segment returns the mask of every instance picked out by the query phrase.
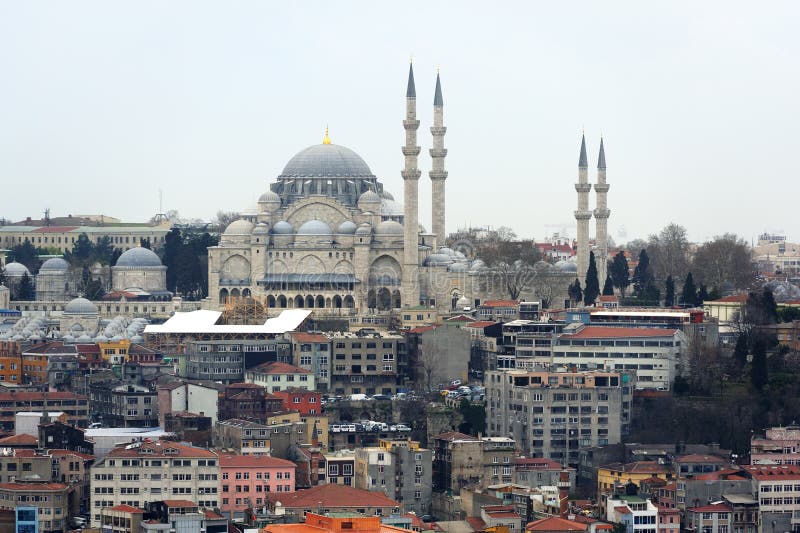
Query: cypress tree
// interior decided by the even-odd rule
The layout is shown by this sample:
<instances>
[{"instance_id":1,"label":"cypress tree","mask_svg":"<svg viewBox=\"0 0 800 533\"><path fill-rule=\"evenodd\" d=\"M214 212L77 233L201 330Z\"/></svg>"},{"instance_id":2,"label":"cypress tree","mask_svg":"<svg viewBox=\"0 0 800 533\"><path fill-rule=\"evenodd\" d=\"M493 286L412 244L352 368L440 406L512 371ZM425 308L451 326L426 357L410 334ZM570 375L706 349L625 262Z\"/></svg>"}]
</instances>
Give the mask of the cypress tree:
<instances>
[{"instance_id":1,"label":"cypress tree","mask_svg":"<svg viewBox=\"0 0 800 533\"><path fill-rule=\"evenodd\" d=\"M697 303L697 289L694 282L693 277L691 272L689 272L686 277L685 281L683 285L681 297L681 303L685 306L695 306Z\"/></svg>"},{"instance_id":2,"label":"cypress tree","mask_svg":"<svg viewBox=\"0 0 800 533\"><path fill-rule=\"evenodd\" d=\"M674 281L671 275L669 275L666 280L665 295L665 299L664 303L665 307L672 307L675 303L675 286Z\"/></svg>"},{"instance_id":3,"label":"cypress tree","mask_svg":"<svg viewBox=\"0 0 800 533\"><path fill-rule=\"evenodd\" d=\"M609 275L606 279L603 289L602 294L604 296L613 296L614 294L614 287L613 282L610 276Z\"/></svg>"},{"instance_id":4,"label":"cypress tree","mask_svg":"<svg viewBox=\"0 0 800 533\"><path fill-rule=\"evenodd\" d=\"M600 293L600 289L598 275L594 253L590 251L589 260L589 265L587 270L584 288L584 305L593 305Z\"/></svg>"}]
</instances>

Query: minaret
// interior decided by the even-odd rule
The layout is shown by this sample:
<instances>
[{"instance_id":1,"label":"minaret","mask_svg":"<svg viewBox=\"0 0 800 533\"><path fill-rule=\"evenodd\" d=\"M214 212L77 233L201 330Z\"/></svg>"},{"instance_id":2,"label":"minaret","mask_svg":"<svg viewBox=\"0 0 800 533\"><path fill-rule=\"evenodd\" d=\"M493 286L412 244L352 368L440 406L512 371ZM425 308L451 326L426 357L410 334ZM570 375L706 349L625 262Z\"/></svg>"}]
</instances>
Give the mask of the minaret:
<instances>
[{"instance_id":1,"label":"minaret","mask_svg":"<svg viewBox=\"0 0 800 533\"><path fill-rule=\"evenodd\" d=\"M597 182L594 186L596 194L596 208L594 211L594 216L596 220L596 241L595 254L599 281L601 285L604 284L607 276L608 252L608 245L607 222L611 211L607 207L607 193L610 187L606 181L606 165L603 140L601 137L597 169Z\"/></svg>"},{"instance_id":2,"label":"minaret","mask_svg":"<svg viewBox=\"0 0 800 533\"><path fill-rule=\"evenodd\" d=\"M401 173L404 183L404 249L402 275L403 305L408 306L416 306L420 304L419 277L419 253L418 248L419 238L418 203L418 183L421 173L417 166L417 159L421 149L417 144L417 130L419 126L419 121L416 117L416 95L412 64L409 69L406 99L406 117L403 123L406 134L406 142L402 150L405 160L404 169Z\"/></svg>"},{"instance_id":3,"label":"minaret","mask_svg":"<svg viewBox=\"0 0 800 533\"><path fill-rule=\"evenodd\" d=\"M435 236L437 247L444 246L446 237L445 222L445 181L448 175L444 168L444 161L447 151L444 147L444 136L447 128L443 126L443 103L439 73L437 73L434 102L434 114L433 125L430 129L433 137L433 147L430 151L432 163L432 169L429 173L432 184L432 232Z\"/></svg>"},{"instance_id":4,"label":"minaret","mask_svg":"<svg viewBox=\"0 0 800 533\"><path fill-rule=\"evenodd\" d=\"M579 176L578 183L575 184L575 188L578 194L578 208L574 213L577 224L577 275L582 286L585 283L586 273L588 269L589 257L589 221L592 215L588 205L589 199L589 193L592 187L588 180L588 165L585 141L585 135L582 138L579 161Z\"/></svg>"}]
</instances>

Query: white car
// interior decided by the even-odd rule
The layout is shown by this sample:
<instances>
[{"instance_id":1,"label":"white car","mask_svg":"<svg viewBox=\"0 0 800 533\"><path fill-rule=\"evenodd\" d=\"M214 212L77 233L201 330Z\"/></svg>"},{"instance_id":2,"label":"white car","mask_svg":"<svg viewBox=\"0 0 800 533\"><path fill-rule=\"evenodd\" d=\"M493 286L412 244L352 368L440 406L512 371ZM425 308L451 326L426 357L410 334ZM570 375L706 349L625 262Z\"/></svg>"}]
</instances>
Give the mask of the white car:
<instances>
[{"instance_id":1,"label":"white car","mask_svg":"<svg viewBox=\"0 0 800 533\"><path fill-rule=\"evenodd\" d=\"M411 428L404 424L398 424L396 427L397 431L404 432L410 432L411 430Z\"/></svg>"},{"instance_id":2,"label":"white car","mask_svg":"<svg viewBox=\"0 0 800 533\"><path fill-rule=\"evenodd\" d=\"M342 431L341 426L339 425L331 425L330 427L330 431L334 433L337 433Z\"/></svg>"}]
</instances>

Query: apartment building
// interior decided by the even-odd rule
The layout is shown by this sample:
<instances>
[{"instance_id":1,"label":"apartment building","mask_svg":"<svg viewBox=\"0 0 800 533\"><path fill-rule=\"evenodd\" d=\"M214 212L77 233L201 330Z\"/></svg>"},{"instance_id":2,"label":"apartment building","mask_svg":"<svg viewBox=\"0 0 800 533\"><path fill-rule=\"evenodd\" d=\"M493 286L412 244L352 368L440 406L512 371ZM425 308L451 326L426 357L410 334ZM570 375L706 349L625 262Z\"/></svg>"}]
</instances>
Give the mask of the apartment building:
<instances>
[{"instance_id":1,"label":"apartment building","mask_svg":"<svg viewBox=\"0 0 800 533\"><path fill-rule=\"evenodd\" d=\"M681 363L682 349L686 340L684 333L677 329L661 328L626 328L599 326L589 326L582 324L570 324L564 328L553 349L552 364L573 366L581 370L602 369L607 370L630 371L636 374L636 389L641 390L652 390L669 391L676 375L686 370L685 364Z\"/></svg>"},{"instance_id":2,"label":"apartment building","mask_svg":"<svg viewBox=\"0 0 800 533\"><path fill-rule=\"evenodd\" d=\"M81 428L88 427L89 410L88 399L84 396L69 392L17 392L13 390L5 393L0 393L0 430L9 433L15 433L15 416L17 412L38 411L61 412L66 413L68 424Z\"/></svg>"},{"instance_id":3,"label":"apartment building","mask_svg":"<svg viewBox=\"0 0 800 533\"><path fill-rule=\"evenodd\" d=\"M552 360L553 350L557 337L565 327L564 323L556 322L543 322L525 319L519 319L502 324L502 341L503 351L497 358L497 369L511 369L532 370L538 366L549 365Z\"/></svg>"},{"instance_id":4,"label":"apartment building","mask_svg":"<svg viewBox=\"0 0 800 533\"><path fill-rule=\"evenodd\" d=\"M224 454L220 454L220 492L221 502L220 509L227 518L240 520L244 518L245 510L249 507L261 507L266 503L265 495L269 493L293 492L295 488L295 478L296 464L290 461L267 456L251 456Z\"/></svg>"},{"instance_id":5,"label":"apartment building","mask_svg":"<svg viewBox=\"0 0 800 533\"><path fill-rule=\"evenodd\" d=\"M310 371L287 363L279 362L267 362L248 369L245 375L246 382L255 384L265 388L267 392L271 393L289 388L297 388L309 390L315 390L316 386L315 375Z\"/></svg>"},{"instance_id":6,"label":"apartment building","mask_svg":"<svg viewBox=\"0 0 800 533\"><path fill-rule=\"evenodd\" d=\"M282 410L282 400L272 395L261 385L250 383L238 383L227 385L218 399L219 420L236 419L247 419L264 421L269 414Z\"/></svg>"},{"instance_id":7,"label":"apartment building","mask_svg":"<svg viewBox=\"0 0 800 533\"><path fill-rule=\"evenodd\" d=\"M373 491L382 491L386 496L402 503L406 512L414 512L420 516L428 513L430 509L432 473L432 451L421 447L417 441L403 440L404 441L381 440L378 447L359 448L355 450L355 488Z\"/></svg>"},{"instance_id":8,"label":"apartment building","mask_svg":"<svg viewBox=\"0 0 800 533\"><path fill-rule=\"evenodd\" d=\"M140 442L116 447L94 465L91 471L91 527L100 527L101 508L122 505L141 507L147 502L169 498L187 499L203 507L219 507L219 481L220 469L217 454L208 450L168 441Z\"/></svg>"},{"instance_id":9,"label":"apartment building","mask_svg":"<svg viewBox=\"0 0 800 533\"><path fill-rule=\"evenodd\" d=\"M330 338L324 334L318 333L293 332L287 335L292 344L292 354L293 364L314 374L318 390L328 390L330 379L331 349L332 344Z\"/></svg>"},{"instance_id":10,"label":"apartment building","mask_svg":"<svg viewBox=\"0 0 800 533\"><path fill-rule=\"evenodd\" d=\"M379 394L393 394L398 392L398 366L406 347L404 336L390 333L378 332L363 334L344 332L331 335L333 355L329 390L339 395L364 394L370 395Z\"/></svg>"},{"instance_id":11,"label":"apartment building","mask_svg":"<svg viewBox=\"0 0 800 533\"><path fill-rule=\"evenodd\" d=\"M789 426L785 427L774 427L766 430L764 435L758 435L751 437L751 464L760 464L800 465L800 426Z\"/></svg>"},{"instance_id":12,"label":"apartment building","mask_svg":"<svg viewBox=\"0 0 800 533\"><path fill-rule=\"evenodd\" d=\"M489 371L485 378L488 434L513 438L525 454L532 457L544 457L572 465L578 465L580 448L619 443L628 432L631 420L632 397L635 384L634 375L623 372L591 371Z\"/></svg>"},{"instance_id":13,"label":"apartment building","mask_svg":"<svg viewBox=\"0 0 800 533\"><path fill-rule=\"evenodd\" d=\"M484 489L490 485L513 482L514 463L517 445L513 439L506 437L475 437L458 432L446 432L433 437L433 487L436 491L457 493L462 488L466 487Z\"/></svg>"},{"instance_id":14,"label":"apartment building","mask_svg":"<svg viewBox=\"0 0 800 533\"><path fill-rule=\"evenodd\" d=\"M752 494L753 498L758 500L761 525L772 524L775 531L795 531L800 529L800 465L749 465L744 468L751 480Z\"/></svg>"},{"instance_id":15,"label":"apartment building","mask_svg":"<svg viewBox=\"0 0 800 533\"><path fill-rule=\"evenodd\" d=\"M4 483L0 483L0 508L4 509L31 510L33 514L24 516L28 520L19 520L33 522L38 515L38 533L60 533L69 529L68 522L70 517L69 506L69 496L72 490L68 484L40 481L27 480Z\"/></svg>"}]
</instances>

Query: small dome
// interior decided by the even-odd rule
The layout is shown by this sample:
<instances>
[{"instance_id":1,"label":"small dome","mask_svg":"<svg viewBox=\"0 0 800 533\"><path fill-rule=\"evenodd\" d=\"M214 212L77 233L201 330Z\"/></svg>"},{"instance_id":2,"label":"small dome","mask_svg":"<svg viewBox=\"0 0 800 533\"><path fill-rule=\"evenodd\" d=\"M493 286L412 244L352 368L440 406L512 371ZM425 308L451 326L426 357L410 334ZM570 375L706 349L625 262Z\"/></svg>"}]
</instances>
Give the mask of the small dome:
<instances>
[{"instance_id":1,"label":"small dome","mask_svg":"<svg viewBox=\"0 0 800 533\"><path fill-rule=\"evenodd\" d=\"M18 277L22 277L26 274L30 276L30 272L26 266L20 263L16 262L11 262L6 264L4 272L6 276Z\"/></svg>"},{"instance_id":2,"label":"small dome","mask_svg":"<svg viewBox=\"0 0 800 533\"><path fill-rule=\"evenodd\" d=\"M471 302L467 297L463 296L462 297L458 299L456 304L458 308L462 308L468 306L470 306Z\"/></svg>"},{"instance_id":3,"label":"small dome","mask_svg":"<svg viewBox=\"0 0 800 533\"><path fill-rule=\"evenodd\" d=\"M273 234L283 235L287 235L292 234L294 231L293 225L288 222L283 220L278 222L273 226L272 230Z\"/></svg>"},{"instance_id":4,"label":"small dome","mask_svg":"<svg viewBox=\"0 0 800 533\"><path fill-rule=\"evenodd\" d=\"M76 322L70 329L71 331L76 332L80 332L84 331L84 327L77 323Z\"/></svg>"},{"instance_id":5,"label":"small dome","mask_svg":"<svg viewBox=\"0 0 800 533\"><path fill-rule=\"evenodd\" d=\"M306 222L300 226L297 232L298 235L332 235L333 233L329 225L322 221L314 219Z\"/></svg>"},{"instance_id":6,"label":"small dome","mask_svg":"<svg viewBox=\"0 0 800 533\"><path fill-rule=\"evenodd\" d=\"M378 235L403 235L404 231L403 226L399 223L395 221L387 220L379 223L375 229L375 233Z\"/></svg>"},{"instance_id":7,"label":"small dome","mask_svg":"<svg viewBox=\"0 0 800 533\"><path fill-rule=\"evenodd\" d=\"M442 254L452 258L456 257L454 252L451 248L445 247L440 247L437 251L438 254Z\"/></svg>"},{"instance_id":8,"label":"small dome","mask_svg":"<svg viewBox=\"0 0 800 533\"><path fill-rule=\"evenodd\" d=\"M98 314L98 308L90 301L84 298L75 298L66 305L64 309L64 313L71 314Z\"/></svg>"},{"instance_id":9,"label":"small dome","mask_svg":"<svg viewBox=\"0 0 800 533\"><path fill-rule=\"evenodd\" d=\"M468 270L468 266L466 263L460 262L459 263L455 263L451 264L448 268L448 271L453 272L467 272Z\"/></svg>"},{"instance_id":10,"label":"small dome","mask_svg":"<svg viewBox=\"0 0 800 533\"><path fill-rule=\"evenodd\" d=\"M403 205L399 203L392 199L387 199L383 198L381 202L381 215L386 216L391 216L395 217L404 215L404 209Z\"/></svg>"},{"instance_id":11,"label":"small dome","mask_svg":"<svg viewBox=\"0 0 800 533\"><path fill-rule=\"evenodd\" d=\"M385 200L389 200L393 201L394 199L393 195L386 190L382 190L380 194L381 198Z\"/></svg>"},{"instance_id":12,"label":"small dome","mask_svg":"<svg viewBox=\"0 0 800 533\"><path fill-rule=\"evenodd\" d=\"M577 272L577 264L574 262L566 260L562 260L557 262L554 266L563 272Z\"/></svg>"},{"instance_id":13,"label":"small dome","mask_svg":"<svg viewBox=\"0 0 800 533\"><path fill-rule=\"evenodd\" d=\"M253 235L257 235L268 234L269 232L269 227L264 223L260 223L258 224L257 224L252 233Z\"/></svg>"},{"instance_id":14,"label":"small dome","mask_svg":"<svg viewBox=\"0 0 800 533\"><path fill-rule=\"evenodd\" d=\"M258 202L261 203L276 203L280 204L281 202L280 196L276 193L272 191L267 191L259 197Z\"/></svg>"},{"instance_id":15,"label":"small dome","mask_svg":"<svg viewBox=\"0 0 800 533\"><path fill-rule=\"evenodd\" d=\"M445 254L435 253L436 254L431 254L427 257L425 259L423 263L424 266L448 266L452 264L453 260L449 256Z\"/></svg>"},{"instance_id":16,"label":"small dome","mask_svg":"<svg viewBox=\"0 0 800 533\"><path fill-rule=\"evenodd\" d=\"M249 235L252 233L254 225L250 222L243 219L239 219L229 224L229 226L225 229L224 234L225 236L242 235Z\"/></svg>"},{"instance_id":17,"label":"small dome","mask_svg":"<svg viewBox=\"0 0 800 533\"><path fill-rule=\"evenodd\" d=\"M362 223L357 229L355 233L357 235L370 235L372 232L372 228L370 224L366 223Z\"/></svg>"},{"instance_id":18,"label":"small dome","mask_svg":"<svg viewBox=\"0 0 800 533\"><path fill-rule=\"evenodd\" d=\"M40 268L40 272L43 271L64 271L68 270L69 266L68 262L61 258L50 258L44 262Z\"/></svg>"},{"instance_id":19,"label":"small dome","mask_svg":"<svg viewBox=\"0 0 800 533\"><path fill-rule=\"evenodd\" d=\"M349 220L346 220L339 225L337 229L337 234L355 234L357 227L355 223Z\"/></svg>"},{"instance_id":20,"label":"small dome","mask_svg":"<svg viewBox=\"0 0 800 533\"><path fill-rule=\"evenodd\" d=\"M124 252L118 259L115 266L118 267L159 267L163 266L161 261L157 254L151 250L143 247L136 247Z\"/></svg>"},{"instance_id":21,"label":"small dome","mask_svg":"<svg viewBox=\"0 0 800 533\"><path fill-rule=\"evenodd\" d=\"M477 271L487 267L484 261L480 259L475 259L470 265L470 271Z\"/></svg>"},{"instance_id":22,"label":"small dome","mask_svg":"<svg viewBox=\"0 0 800 533\"><path fill-rule=\"evenodd\" d=\"M357 202L360 204L363 202L372 203L380 203L381 199L378 194L371 190L367 190L367 191L361 194Z\"/></svg>"},{"instance_id":23,"label":"small dome","mask_svg":"<svg viewBox=\"0 0 800 533\"><path fill-rule=\"evenodd\" d=\"M76 339L76 342L81 343L90 343L92 342L92 338L88 335L87 334L83 334Z\"/></svg>"},{"instance_id":24,"label":"small dome","mask_svg":"<svg viewBox=\"0 0 800 533\"><path fill-rule=\"evenodd\" d=\"M98 335L98 336L94 338L95 342L108 342L108 338L106 336L102 335Z\"/></svg>"},{"instance_id":25,"label":"small dome","mask_svg":"<svg viewBox=\"0 0 800 533\"><path fill-rule=\"evenodd\" d=\"M135 343L139 343L139 344L144 342L144 338L140 335L135 335L130 338L131 342Z\"/></svg>"}]
</instances>

